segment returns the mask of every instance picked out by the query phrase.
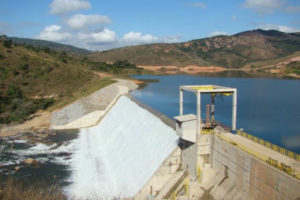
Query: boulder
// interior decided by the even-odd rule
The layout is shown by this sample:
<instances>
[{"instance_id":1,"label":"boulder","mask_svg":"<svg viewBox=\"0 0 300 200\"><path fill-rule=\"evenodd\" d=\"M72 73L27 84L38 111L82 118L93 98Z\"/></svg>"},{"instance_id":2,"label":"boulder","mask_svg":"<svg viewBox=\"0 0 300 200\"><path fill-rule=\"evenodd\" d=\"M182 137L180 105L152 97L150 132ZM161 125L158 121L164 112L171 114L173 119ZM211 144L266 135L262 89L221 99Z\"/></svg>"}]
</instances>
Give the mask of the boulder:
<instances>
[{"instance_id":1,"label":"boulder","mask_svg":"<svg viewBox=\"0 0 300 200\"><path fill-rule=\"evenodd\" d=\"M38 161L32 158L28 158L23 161L25 164L31 165L34 164L38 164Z\"/></svg>"},{"instance_id":2,"label":"boulder","mask_svg":"<svg viewBox=\"0 0 300 200\"><path fill-rule=\"evenodd\" d=\"M14 169L16 170L14 171L19 171L20 170L20 166L16 166Z\"/></svg>"}]
</instances>

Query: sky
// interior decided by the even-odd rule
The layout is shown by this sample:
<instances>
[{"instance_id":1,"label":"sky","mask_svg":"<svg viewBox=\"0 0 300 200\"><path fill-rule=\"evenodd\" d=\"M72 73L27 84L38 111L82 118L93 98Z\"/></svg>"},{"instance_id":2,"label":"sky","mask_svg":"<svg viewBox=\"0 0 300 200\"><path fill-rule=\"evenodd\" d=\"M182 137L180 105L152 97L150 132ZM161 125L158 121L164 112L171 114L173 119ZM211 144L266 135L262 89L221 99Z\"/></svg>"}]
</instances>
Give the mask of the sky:
<instances>
[{"instance_id":1,"label":"sky","mask_svg":"<svg viewBox=\"0 0 300 200\"><path fill-rule=\"evenodd\" d=\"M217 35L232 35L240 32L259 28L267 30L273 29L285 32L300 32L300 0L186 0L66 0L0 0L0 35L4 35L37 39L47 40L71 45L92 50L103 50L125 46L161 42L167 43L180 42L209 37Z\"/></svg>"}]
</instances>

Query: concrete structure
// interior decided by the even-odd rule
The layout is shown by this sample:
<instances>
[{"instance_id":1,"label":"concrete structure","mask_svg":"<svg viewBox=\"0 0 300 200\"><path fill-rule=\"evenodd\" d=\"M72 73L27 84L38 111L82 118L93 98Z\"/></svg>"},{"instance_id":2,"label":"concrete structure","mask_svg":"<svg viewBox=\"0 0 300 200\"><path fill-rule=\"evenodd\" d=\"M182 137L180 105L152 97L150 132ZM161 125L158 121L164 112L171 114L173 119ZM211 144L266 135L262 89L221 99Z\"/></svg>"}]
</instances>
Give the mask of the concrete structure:
<instances>
[{"instance_id":1,"label":"concrete structure","mask_svg":"<svg viewBox=\"0 0 300 200\"><path fill-rule=\"evenodd\" d=\"M230 88L219 86L208 85L200 86L180 86L180 116L175 117L177 133L180 138L181 155L182 165L188 169L190 183L184 196L180 195L183 194L182 189L173 189L180 197L180 199L226 199L230 200L255 199L276 199L292 200L300 198L300 183L299 179L300 169L300 164L296 157L289 157L279 152L273 150L259 143L255 140L251 140L247 138L232 133L214 123L214 98L216 94L233 95L232 122L232 130L236 130L236 120L237 92L235 88ZM183 115L183 90L194 92L197 97L197 122L192 123L188 120L194 121L196 116L190 115ZM203 129L204 125L201 119L201 94L211 94L211 125L205 125L211 128L209 131ZM269 161L275 161L275 165ZM183 188L183 183L179 186ZM193 126L196 130L192 131Z\"/></svg>"},{"instance_id":2,"label":"concrete structure","mask_svg":"<svg viewBox=\"0 0 300 200\"><path fill-rule=\"evenodd\" d=\"M191 114L187 115L183 115L175 117L174 117L176 121L176 127L177 135L181 138L187 141L194 143L196 143L196 134L197 122L197 118L195 115Z\"/></svg>"},{"instance_id":3,"label":"concrete structure","mask_svg":"<svg viewBox=\"0 0 300 200\"><path fill-rule=\"evenodd\" d=\"M184 86L180 86L179 98L180 104L180 111L179 116L174 117L176 121L176 131L178 135L181 139L180 144L182 151L182 159L183 165L187 167L190 175L192 179L196 179L201 176L200 172L202 167L211 163L211 144L210 137L202 135L202 131L203 127L201 117L201 94L211 94L211 114L212 118L211 122L213 127L215 125L214 116L215 109L214 102L214 98L217 94L224 95L233 95L232 116L232 130L236 130L236 121L237 99L237 91L235 88L231 88L222 86L212 85L186 85ZM183 115L183 90L195 93L197 102L197 116L189 114L187 115Z\"/></svg>"},{"instance_id":4,"label":"concrete structure","mask_svg":"<svg viewBox=\"0 0 300 200\"><path fill-rule=\"evenodd\" d=\"M300 167L300 163L281 154L273 151L265 147L247 139L233 134L226 131L220 127L216 127L213 135L209 135L213 141L212 156L212 163L211 167L216 171L222 172L224 179L223 183L214 187L211 191L211 195L216 199L264 199L273 200L277 199L290 200L294 200L300 198L300 181L284 172L273 167L262 161L259 157L264 155L266 156L275 157L283 162L287 162L295 167ZM251 150L252 152L244 151L247 149Z\"/></svg>"},{"instance_id":5,"label":"concrete structure","mask_svg":"<svg viewBox=\"0 0 300 200\"><path fill-rule=\"evenodd\" d=\"M236 130L236 126L237 96L237 89L235 88L231 88L222 86L214 85L183 85L185 86L180 86L179 92L180 116L183 115L183 90L195 93L197 98L197 131L198 135L201 134L202 127L201 122L201 94L210 94L211 96L212 101L211 105L212 109L212 119L214 119L214 96L217 94L229 95L233 94L232 113L232 130Z\"/></svg>"}]
</instances>

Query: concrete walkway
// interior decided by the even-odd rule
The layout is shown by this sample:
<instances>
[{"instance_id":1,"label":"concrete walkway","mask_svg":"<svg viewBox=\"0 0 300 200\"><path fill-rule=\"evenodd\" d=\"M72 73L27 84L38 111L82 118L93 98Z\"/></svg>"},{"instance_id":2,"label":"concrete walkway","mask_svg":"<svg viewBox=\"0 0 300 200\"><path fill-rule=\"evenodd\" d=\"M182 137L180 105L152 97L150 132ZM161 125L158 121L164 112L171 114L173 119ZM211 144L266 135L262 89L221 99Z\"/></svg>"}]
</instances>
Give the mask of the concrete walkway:
<instances>
[{"instance_id":1,"label":"concrete walkway","mask_svg":"<svg viewBox=\"0 0 300 200\"><path fill-rule=\"evenodd\" d=\"M250 140L239 135L237 135L227 132L219 132L222 139L226 141L236 145L238 147L249 152L250 154L254 155L260 159L267 160L269 157L273 159L278 161L279 165L281 162L289 166L298 174L300 173L300 162L297 161L289 157L282 154Z\"/></svg>"}]
</instances>

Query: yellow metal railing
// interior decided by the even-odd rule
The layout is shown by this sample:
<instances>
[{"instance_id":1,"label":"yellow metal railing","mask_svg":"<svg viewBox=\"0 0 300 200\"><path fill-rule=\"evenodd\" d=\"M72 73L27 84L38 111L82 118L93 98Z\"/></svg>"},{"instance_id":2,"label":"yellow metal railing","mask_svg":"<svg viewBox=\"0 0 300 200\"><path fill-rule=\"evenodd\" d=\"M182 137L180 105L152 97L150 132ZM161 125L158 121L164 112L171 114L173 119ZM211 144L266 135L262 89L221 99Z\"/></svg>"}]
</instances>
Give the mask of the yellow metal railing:
<instances>
[{"instance_id":1,"label":"yellow metal railing","mask_svg":"<svg viewBox=\"0 0 300 200\"><path fill-rule=\"evenodd\" d=\"M238 129L237 134L255 142L256 143L260 144L268 148L278 152L291 158L297 160L295 161L300 161L300 155L291 151L288 150L282 147L280 147L276 145L264 140L252 135Z\"/></svg>"}]
</instances>

